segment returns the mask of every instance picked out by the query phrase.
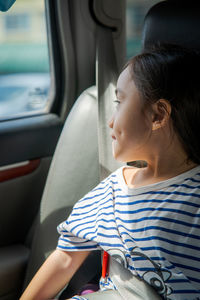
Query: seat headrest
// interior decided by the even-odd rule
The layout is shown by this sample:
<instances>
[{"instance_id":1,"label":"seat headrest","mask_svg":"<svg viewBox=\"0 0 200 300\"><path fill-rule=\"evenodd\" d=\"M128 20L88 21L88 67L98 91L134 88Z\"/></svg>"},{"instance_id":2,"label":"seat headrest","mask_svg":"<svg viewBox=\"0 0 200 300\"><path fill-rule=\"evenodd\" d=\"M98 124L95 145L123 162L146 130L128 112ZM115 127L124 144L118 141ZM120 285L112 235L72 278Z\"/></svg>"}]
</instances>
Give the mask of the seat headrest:
<instances>
[{"instance_id":1,"label":"seat headrest","mask_svg":"<svg viewBox=\"0 0 200 300\"><path fill-rule=\"evenodd\" d=\"M143 50L147 50L152 47L152 45L159 43L164 43L177 44L182 46L196 49L200 51L200 1L192 0L188 1L182 0L167 0L158 3L151 8L147 14L145 18L143 30L142 44Z\"/></svg>"}]
</instances>

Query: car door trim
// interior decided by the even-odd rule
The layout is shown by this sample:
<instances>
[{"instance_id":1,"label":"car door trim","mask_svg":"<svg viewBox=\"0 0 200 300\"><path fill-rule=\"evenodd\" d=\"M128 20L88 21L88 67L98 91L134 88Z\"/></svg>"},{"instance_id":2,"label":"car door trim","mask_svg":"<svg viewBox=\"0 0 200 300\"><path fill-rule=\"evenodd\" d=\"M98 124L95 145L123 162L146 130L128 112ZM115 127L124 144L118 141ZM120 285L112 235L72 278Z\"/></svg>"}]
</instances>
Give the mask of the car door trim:
<instances>
[{"instance_id":1,"label":"car door trim","mask_svg":"<svg viewBox=\"0 0 200 300\"><path fill-rule=\"evenodd\" d=\"M33 172L34 171L38 168L40 163L40 159L36 159L34 160L26 161L1 167L0 168L0 182L3 182L9 180L26 175Z\"/></svg>"}]
</instances>

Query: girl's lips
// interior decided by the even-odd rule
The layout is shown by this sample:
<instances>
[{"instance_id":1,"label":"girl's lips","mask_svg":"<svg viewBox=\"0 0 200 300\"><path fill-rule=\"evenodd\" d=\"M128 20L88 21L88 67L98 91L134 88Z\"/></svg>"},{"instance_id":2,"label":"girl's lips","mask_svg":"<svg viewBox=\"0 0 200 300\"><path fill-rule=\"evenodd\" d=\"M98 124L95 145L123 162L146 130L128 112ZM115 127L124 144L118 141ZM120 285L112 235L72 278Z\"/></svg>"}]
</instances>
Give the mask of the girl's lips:
<instances>
[{"instance_id":1,"label":"girl's lips","mask_svg":"<svg viewBox=\"0 0 200 300\"><path fill-rule=\"evenodd\" d=\"M116 140L116 137L113 135L111 136L113 140Z\"/></svg>"}]
</instances>

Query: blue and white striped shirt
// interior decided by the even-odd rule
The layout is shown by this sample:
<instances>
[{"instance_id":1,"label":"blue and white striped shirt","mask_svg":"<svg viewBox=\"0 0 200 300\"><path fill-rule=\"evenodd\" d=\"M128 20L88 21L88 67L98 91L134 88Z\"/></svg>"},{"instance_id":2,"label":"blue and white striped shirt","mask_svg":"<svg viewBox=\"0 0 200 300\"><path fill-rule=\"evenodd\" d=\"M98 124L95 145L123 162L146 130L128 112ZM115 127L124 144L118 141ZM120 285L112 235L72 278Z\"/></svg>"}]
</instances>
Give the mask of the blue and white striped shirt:
<instances>
[{"instance_id":1,"label":"blue and white striped shirt","mask_svg":"<svg viewBox=\"0 0 200 300\"><path fill-rule=\"evenodd\" d=\"M84 197L76 203L69 218L58 226L59 237L58 249L69 251L103 249L118 260L135 275L140 277L156 289L163 299L188 300L200 300L200 166L191 170L173 178L154 184L134 189L127 186L123 176L123 168L118 169Z\"/></svg>"}]
</instances>

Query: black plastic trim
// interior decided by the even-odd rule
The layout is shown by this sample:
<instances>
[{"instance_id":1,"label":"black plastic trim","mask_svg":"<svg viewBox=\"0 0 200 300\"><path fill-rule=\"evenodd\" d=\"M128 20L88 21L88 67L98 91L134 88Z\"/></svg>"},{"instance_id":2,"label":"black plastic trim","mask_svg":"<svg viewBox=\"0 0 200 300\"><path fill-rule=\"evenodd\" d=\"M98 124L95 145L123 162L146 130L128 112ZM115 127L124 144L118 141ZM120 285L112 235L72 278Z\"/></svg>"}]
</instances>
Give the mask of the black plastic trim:
<instances>
[{"instance_id":1,"label":"black plastic trim","mask_svg":"<svg viewBox=\"0 0 200 300\"><path fill-rule=\"evenodd\" d=\"M0 131L0 166L19 162L31 159L46 157L52 156L54 152L63 124L57 115L51 114L47 114L45 115L37 116L15 120L11 120L3 122L1 122Z\"/></svg>"}]
</instances>

